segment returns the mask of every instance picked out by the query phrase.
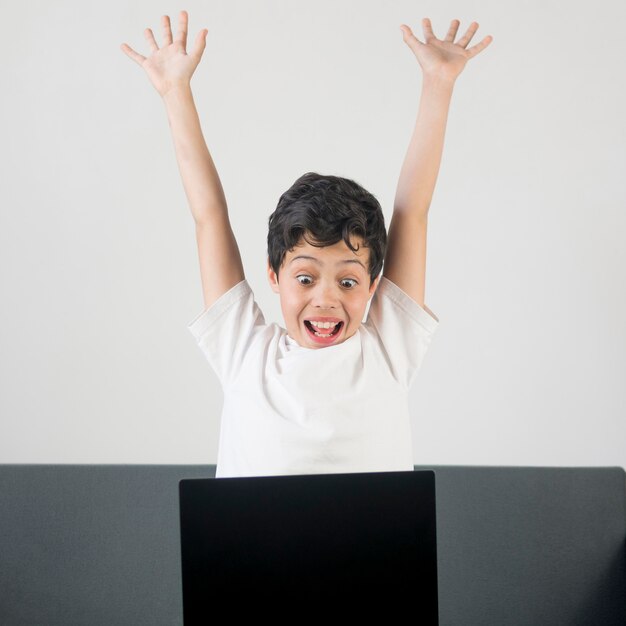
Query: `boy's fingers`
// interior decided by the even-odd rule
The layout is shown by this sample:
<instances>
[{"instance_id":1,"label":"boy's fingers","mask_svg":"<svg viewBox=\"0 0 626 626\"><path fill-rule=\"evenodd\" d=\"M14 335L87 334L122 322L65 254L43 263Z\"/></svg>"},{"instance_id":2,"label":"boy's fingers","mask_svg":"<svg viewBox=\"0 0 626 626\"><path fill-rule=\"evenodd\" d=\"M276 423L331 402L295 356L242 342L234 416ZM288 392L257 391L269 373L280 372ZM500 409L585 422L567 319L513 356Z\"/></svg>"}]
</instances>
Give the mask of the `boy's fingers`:
<instances>
[{"instance_id":1,"label":"boy's fingers","mask_svg":"<svg viewBox=\"0 0 626 626\"><path fill-rule=\"evenodd\" d=\"M469 59L480 52L490 44L494 37L491 36L486 36L482 41L471 48L467 50Z\"/></svg>"},{"instance_id":2,"label":"boy's fingers","mask_svg":"<svg viewBox=\"0 0 626 626\"><path fill-rule=\"evenodd\" d=\"M422 24L425 40L428 43L430 39L436 38L433 32L431 23L429 18L423 18Z\"/></svg>"},{"instance_id":3,"label":"boy's fingers","mask_svg":"<svg viewBox=\"0 0 626 626\"><path fill-rule=\"evenodd\" d=\"M465 34L456 44L464 48L468 45L471 39L476 32L479 26L477 22L472 22L468 28Z\"/></svg>"},{"instance_id":4,"label":"boy's fingers","mask_svg":"<svg viewBox=\"0 0 626 626\"><path fill-rule=\"evenodd\" d=\"M147 58L138 53L131 48L127 44L123 43L120 47L124 53L136 62L141 66L146 59Z\"/></svg>"},{"instance_id":5,"label":"boy's fingers","mask_svg":"<svg viewBox=\"0 0 626 626\"><path fill-rule=\"evenodd\" d=\"M164 15L162 18L163 42L163 46L172 44L172 35L171 28L170 19L168 15Z\"/></svg>"},{"instance_id":6,"label":"boy's fingers","mask_svg":"<svg viewBox=\"0 0 626 626\"><path fill-rule=\"evenodd\" d=\"M197 36L195 42L193 50L193 54L200 58L206 46L206 36L208 32L208 29L203 29Z\"/></svg>"},{"instance_id":7,"label":"boy's fingers","mask_svg":"<svg viewBox=\"0 0 626 626\"><path fill-rule=\"evenodd\" d=\"M155 40L153 33L150 28L146 28L144 32L144 35L146 39L147 40L152 52L156 52L159 49Z\"/></svg>"},{"instance_id":8,"label":"boy's fingers","mask_svg":"<svg viewBox=\"0 0 626 626\"><path fill-rule=\"evenodd\" d=\"M181 11L179 15L178 30L176 40L182 44L185 50L187 45L188 23L188 15L186 11Z\"/></svg>"},{"instance_id":9,"label":"boy's fingers","mask_svg":"<svg viewBox=\"0 0 626 626\"><path fill-rule=\"evenodd\" d=\"M450 27L447 34L445 38L445 41L452 42L454 42L454 39L457 33L459 25L460 25L460 21L455 19L456 20L452 20Z\"/></svg>"},{"instance_id":10,"label":"boy's fingers","mask_svg":"<svg viewBox=\"0 0 626 626\"><path fill-rule=\"evenodd\" d=\"M403 39L412 49L416 44L423 45L421 41L415 37L410 28L405 25L401 25L401 29L403 33Z\"/></svg>"}]
</instances>

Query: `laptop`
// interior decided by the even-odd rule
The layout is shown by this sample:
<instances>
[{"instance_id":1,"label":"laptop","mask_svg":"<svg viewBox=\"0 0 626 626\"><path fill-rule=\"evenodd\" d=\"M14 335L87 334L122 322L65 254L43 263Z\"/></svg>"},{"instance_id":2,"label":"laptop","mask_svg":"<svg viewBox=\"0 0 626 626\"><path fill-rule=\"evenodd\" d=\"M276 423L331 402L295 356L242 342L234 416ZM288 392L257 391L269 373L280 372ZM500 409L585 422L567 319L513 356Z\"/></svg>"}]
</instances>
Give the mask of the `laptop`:
<instances>
[{"instance_id":1,"label":"laptop","mask_svg":"<svg viewBox=\"0 0 626 626\"><path fill-rule=\"evenodd\" d=\"M419 471L305 475L208 479L184 479L179 482L183 614L185 626L213 623L225 614L234 617L289 617L292 623L303 623L303 618L372 617L380 609L406 617L407 609L413 623L428 626L438 626L435 478L434 470Z\"/></svg>"}]
</instances>

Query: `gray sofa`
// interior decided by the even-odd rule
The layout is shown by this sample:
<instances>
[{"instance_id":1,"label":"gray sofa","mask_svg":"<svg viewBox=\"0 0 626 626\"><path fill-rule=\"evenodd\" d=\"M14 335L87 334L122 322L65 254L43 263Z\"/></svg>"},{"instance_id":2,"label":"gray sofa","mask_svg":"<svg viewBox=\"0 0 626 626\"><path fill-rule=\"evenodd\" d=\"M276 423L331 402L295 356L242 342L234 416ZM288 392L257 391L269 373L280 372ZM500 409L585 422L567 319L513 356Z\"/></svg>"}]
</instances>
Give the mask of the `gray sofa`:
<instances>
[{"instance_id":1,"label":"gray sofa","mask_svg":"<svg viewBox=\"0 0 626 626\"><path fill-rule=\"evenodd\" d=\"M440 625L444 626L517 625L622 626L626 623L626 503L625 474L623 468L587 468L418 466L414 469L434 469L436 478ZM183 478L214 477L215 466L151 465L0 465L0 626L182 625L182 602L178 506L178 481Z\"/></svg>"}]
</instances>

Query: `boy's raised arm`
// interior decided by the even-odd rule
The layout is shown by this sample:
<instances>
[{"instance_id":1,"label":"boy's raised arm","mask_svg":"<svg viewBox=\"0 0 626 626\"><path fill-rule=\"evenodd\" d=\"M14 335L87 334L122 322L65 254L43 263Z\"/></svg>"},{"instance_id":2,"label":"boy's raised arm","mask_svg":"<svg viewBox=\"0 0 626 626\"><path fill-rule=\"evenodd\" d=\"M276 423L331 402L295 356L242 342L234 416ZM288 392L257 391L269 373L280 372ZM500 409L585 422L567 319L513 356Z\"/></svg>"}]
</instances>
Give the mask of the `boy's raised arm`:
<instances>
[{"instance_id":1,"label":"boy's raised arm","mask_svg":"<svg viewBox=\"0 0 626 626\"><path fill-rule=\"evenodd\" d=\"M444 40L438 40L433 33L430 20L425 17L422 22L426 44L420 42L406 25L402 25L404 40L415 54L423 70L422 92L416 124L400 174L388 236L383 275L396 284L424 309L427 218L440 166L449 108L455 81L469 59L477 54L494 39L489 35L472 48L465 49L478 27L477 22L472 23L462 38L453 44L459 25L459 20L453 20Z\"/></svg>"},{"instance_id":2,"label":"boy's raised arm","mask_svg":"<svg viewBox=\"0 0 626 626\"><path fill-rule=\"evenodd\" d=\"M196 226L196 236L205 309L210 307L225 292L244 279L244 270L238 246L230 224L227 205L221 182L203 137L190 86L172 88L164 97L181 177Z\"/></svg>"},{"instance_id":3,"label":"boy's raised arm","mask_svg":"<svg viewBox=\"0 0 626 626\"><path fill-rule=\"evenodd\" d=\"M145 30L145 35L152 50L151 56L147 58L137 53L124 43L120 48L130 57L145 69L153 85L164 101L173 138L180 173L195 224L205 308L209 307L222 295L245 277L240 252L229 221L227 205L221 182L203 136L190 85L190 79L200 60L205 47L206 29L200 32L190 53L186 54L188 16L184 10L179 13L179 31L173 42L169 17L162 16L163 46L159 49L150 28Z\"/></svg>"}]
</instances>

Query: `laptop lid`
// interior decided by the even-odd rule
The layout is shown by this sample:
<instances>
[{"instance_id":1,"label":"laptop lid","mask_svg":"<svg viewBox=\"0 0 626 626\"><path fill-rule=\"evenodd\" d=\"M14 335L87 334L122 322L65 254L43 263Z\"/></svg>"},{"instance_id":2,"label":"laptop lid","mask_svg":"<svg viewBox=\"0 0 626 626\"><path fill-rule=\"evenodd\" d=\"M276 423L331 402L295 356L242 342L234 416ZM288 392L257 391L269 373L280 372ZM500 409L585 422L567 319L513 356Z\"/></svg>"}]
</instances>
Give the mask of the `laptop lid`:
<instances>
[{"instance_id":1,"label":"laptop lid","mask_svg":"<svg viewBox=\"0 0 626 626\"><path fill-rule=\"evenodd\" d=\"M432 470L419 471L202 479L182 479L179 484L184 626L210 623L225 610L250 611L250 615L274 615L278 607L297 607L307 613L341 609L351 614L371 615L370 610L387 606L397 611L408 609L417 623L430 626L438 624L435 489L435 476Z\"/></svg>"}]
</instances>

